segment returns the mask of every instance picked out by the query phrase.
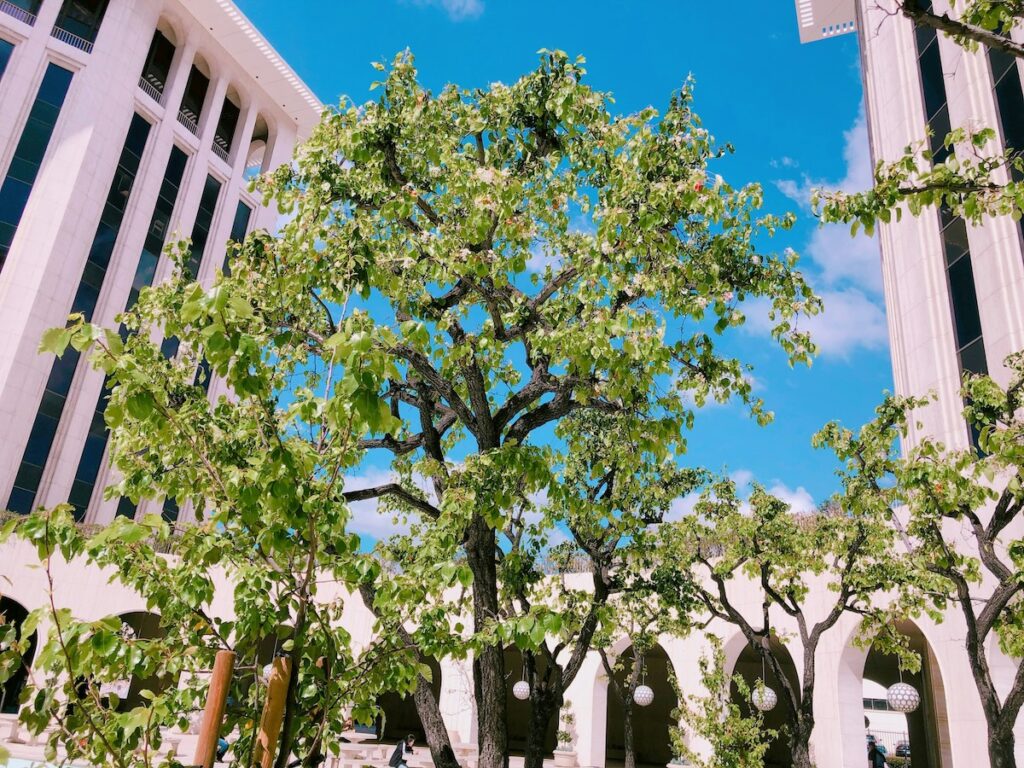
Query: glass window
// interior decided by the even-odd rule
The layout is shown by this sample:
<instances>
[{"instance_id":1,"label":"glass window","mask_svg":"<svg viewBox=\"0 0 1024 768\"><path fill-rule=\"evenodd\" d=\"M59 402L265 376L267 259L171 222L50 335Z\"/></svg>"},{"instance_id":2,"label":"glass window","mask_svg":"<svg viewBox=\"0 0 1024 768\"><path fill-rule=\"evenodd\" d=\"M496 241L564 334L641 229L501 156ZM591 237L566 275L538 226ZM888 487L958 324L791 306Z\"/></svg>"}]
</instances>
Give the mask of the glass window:
<instances>
[{"instance_id":1,"label":"glass window","mask_svg":"<svg viewBox=\"0 0 1024 768\"><path fill-rule=\"evenodd\" d=\"M103 19L107 5L107 0L64 0L61 10L57 18L55 26L89 42L94 43Z\"/></svg>"},{"instance_id":2,"label":"glass window","mask_svg":"<svg viewBox=\"0 0 1024 768\"><path fill-rule=\"evenodd\" d=\"M148 235L138 262L135 278L126 305L126 310L131 309L138 297L140 289L151 284L164 245L163 238L158 234L166 231L169 226L188 159L188 155L175 145L171 151L152 217ZM76 473L76 480L70 502L83 517L96 482L108 436L103 417L109 395L106 382L97 403L92 424ZM122 324L120 331L123 339L127 336L127 330Z\"/></svg>"},{"instance_id":3,"label":"glass window","mask_svg":"<svg viewBox=\"0 0 1024 768\"><path fill-rule=\"evenodd\" d=\"M150 124L136 113L130 125L79 285L72 303L71 312L83 314L87 321L91 319L140 163L141 154L150 131ZM64 355L53 362L44 392L42 403L36 417L19 469L19 477L23 468L35 467L38 471L33 482L22 482L11 496L8 507L11 511L26 513L31 510L38 487L38 480L49 456L79 359L79 353L69 347ZM85 514L83 506L79 511L80 516Z\"/></svg>"},{"instance_id":4,"label":"glass window","mask_svg":"<svg viewBox=\"0 0 1024 768\"><path fill-rule=\"evenodd\" d=\"M26 205L72 78L71 72L55 64L49 64L45 73L27 122L14 153L7 177L0 188L0 271L2 269Z\"/></svg>"},{"instance_id":5,"label":"glass window","mask_svg":"<svg viewBox=\"0 0 1024 768\"><path fill-rule=\"evenodd\" d=\"M994 96L998 111L1000 127L1005 148L1014 153L1024 152L1024 91L1015 58L1001 51L989 49L988 55L993 75L994 89ZM1014 171L1015 178L1021 181L1021 173Z\"/></svg>"},{"instance_id":6,"label":"glass window","mask_svg":"<svg viewBox=\"0 0 1024 768\"><path fill-rule=\"evenodd\" d=\"M14 51L14 44L4 39L0 38L0 76L1 78Z\"/></svg>"},{"instance_id":7,"label":"glass window","mask_svg":"<svg viewBox=\"0 0 1024 768\"><path fill-rule=\"evenodd\" d=\"M962 257L968 254L969 245L966 225L962 218L957 217L948 224L943 231L943 238L947 264L951 265Z\"/></svg>"},{"instance_id":8,"label":"glass window","mask_svg":"<svg viewBox=\"0 0 1024 768\"><path fill-rule=\"evenodd\" d=\"M159 31L156 31L153 38L142 73L142 78L160 94L162 94L167 83L175 51L175 47L166 36Z\"/></svg>"},{"instance_id":9,"label":"glass window","mask_svg":"<svg viewBox=\"0 0 1024 768\"><path fill-rule=\"evenodd\" d=\"M981 334L981 326L972 268L971 258L962 258L948 269L950 294L952 302L957 345L961 349L977 339Z\"/></svg>"}]
</instances>

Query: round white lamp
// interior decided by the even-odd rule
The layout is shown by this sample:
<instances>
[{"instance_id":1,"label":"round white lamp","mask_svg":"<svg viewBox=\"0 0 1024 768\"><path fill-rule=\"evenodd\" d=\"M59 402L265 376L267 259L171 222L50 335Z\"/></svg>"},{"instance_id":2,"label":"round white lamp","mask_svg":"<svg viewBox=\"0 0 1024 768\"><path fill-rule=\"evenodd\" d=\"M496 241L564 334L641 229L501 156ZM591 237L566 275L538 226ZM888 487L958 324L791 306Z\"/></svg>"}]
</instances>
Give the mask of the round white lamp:
<instances>
[{"instance_id":1,"label":"round white lamp","mask_svg":"<svg viewBox=\"0 0 1024 768\"><path fill-rule=\"evenodd\" d=\"M768 712L775 708L778 702L778 696L774 690L766 686L763 682L759 682L751 693L751 702L760 712Z\"/></svg>"},{"instance_id":2,"label":"round white lamp","mask_svg":"<svg viewBox=\"0 0 1024 768\"><path fill-rule=\"evenodd\" d=\"M513 694L517 700L527 700L530 695L530 688L529 683L525 680L521 680L513 685Z\"/></svg>"},{"instance_id":3,"label":"round white lamp","mask_svg":"<svg viewBox=\"0 0 1024 768\"><path fill-rule=\"evenodd\" d=\"M636 704L642 707L647 707L654 701L654 692L649 686L642 684L635 689L633 696L633 699Z\"/></svg>"},{"instance_id":4,"label":"round white lamp","mask_svg":"<svg viewBox=\"0 0 1024 768\"><path fill-rule=\"evenodd\" d=\"M912 686L903 682L899 682L888 688L886 698L890 708L897 712L908 713L915 711L920 706L920 695L916 689Z\"/></svg>"}]
</instances>

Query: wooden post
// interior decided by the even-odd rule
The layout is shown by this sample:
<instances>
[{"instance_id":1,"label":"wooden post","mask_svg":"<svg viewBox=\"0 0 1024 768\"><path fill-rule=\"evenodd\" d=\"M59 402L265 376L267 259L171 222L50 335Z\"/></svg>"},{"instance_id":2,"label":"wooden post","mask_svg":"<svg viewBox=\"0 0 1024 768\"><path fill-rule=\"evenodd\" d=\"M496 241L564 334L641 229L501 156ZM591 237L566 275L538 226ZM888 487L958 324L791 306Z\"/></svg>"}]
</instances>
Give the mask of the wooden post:
<instances>
[{"instance_id":1,"label":"wooden post","mask_svg":"<svg viewBox=\"0 0 1024 768\"><path fill-rule=\"evenodd\" d=\"M212 768L216 754L216 750L226 706L236 656L234 652L223 650L217 653L210 681L207 702L205 707L193 764L205 768Z\"/></svg>"},{"instance_id":2,"label":"wooden post","mask_svg":"<svg viewBox=\"0 0 1024 768\"><path fill-rule=\"evenodd\" d=\"M279 657L274 659L258 733L253 751L253 764L262 768L272 768L278 746L291 672L291 659L287 657Z\"/></svg>"}]
</instances>

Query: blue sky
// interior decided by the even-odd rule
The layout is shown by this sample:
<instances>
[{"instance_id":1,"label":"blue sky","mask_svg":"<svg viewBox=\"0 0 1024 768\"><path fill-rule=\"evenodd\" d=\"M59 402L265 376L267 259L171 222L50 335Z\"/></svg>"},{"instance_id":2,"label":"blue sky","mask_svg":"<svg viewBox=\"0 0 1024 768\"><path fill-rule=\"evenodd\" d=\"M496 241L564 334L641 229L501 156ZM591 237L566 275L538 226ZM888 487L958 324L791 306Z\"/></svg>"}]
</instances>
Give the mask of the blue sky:
<instances>
[{"instance_id":1,"label":"blue sky","mask_svg":"<svg viewBox=\"0 0 1024 768\"><path fill-rule=\"evenodd\" d=\"M774 425L759 429L738 406L712 406L699 413L687 461L734 473L742 480L754 477L802 506L825 499L836 487L831 458L809 447L812 433L831 418L855 427L865 421L892 383L876 244L866 239L852 240L845 229L820 229L807 207L808 190L817 185L865 188L870 176L856 38L851 35L804 46L799 43L793 2L744 0L724 11L721 3L653 0L308 0L238 0L241 8L324 102L335 103L343 93L358 103L370 99L371 61L387 61L406 46L414 52L423 83L435 89L451 81L467 87L512 81L536 65L538 48L558 48L586 56L591 86L614 93L617 109L629 113L650 104L660 108L691 72L697 81L696 104L707 128L720 140L735 144L736 153L717 169L734 184L757 180L765 185L767 210L797 212L798 227L776 239L775 248L792 247L802 255L802 267L826 302L826 313L811 326L822 352L811 368L790 369L755 321L729 348L754 364L757 392L777 415ZM378 532L368 508L359 515L368 534ZM372 469L353 488L378 478Z\"/></svg>"}]
</instances>

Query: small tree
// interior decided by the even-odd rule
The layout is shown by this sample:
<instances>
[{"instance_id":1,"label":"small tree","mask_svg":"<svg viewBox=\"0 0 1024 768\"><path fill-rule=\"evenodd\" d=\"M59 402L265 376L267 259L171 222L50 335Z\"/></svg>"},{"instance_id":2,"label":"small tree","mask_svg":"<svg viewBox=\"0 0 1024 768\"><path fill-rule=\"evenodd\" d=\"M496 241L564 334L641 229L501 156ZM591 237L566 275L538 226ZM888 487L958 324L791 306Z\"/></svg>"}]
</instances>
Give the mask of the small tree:
<instances>
[{"instance_id":1,"label":"small tree","mask_svg":"<svg viewBox=\"0 0 1024 768\"><path fill-rule=\"evenodd\" d=\"M939 619L951 604L960 611L965 625L965 646L987 726L989 759L993 768L1015 768L1014 731L1024 700L1024 605L1020 596L1024 587L1024 541L1021 537L1020 514L1024 506L1024 421L1020 418L1024 388L1024 355L1017 353L1005 362L1013 375L1005 389L988 377L970 377L964 389L967 419L979 433L979 449L952 451L932 440L924 440L910 452L898 475L909 518L907 529L919 573L913 585ZM992 639L1011 662L1014 673L1003 693L992 676Z\"/></svg>"},{"instance_id":2,"label":"small tree","mask_svg":"<svg viewBox=\"0 0 1024 768\"><path fill-rule=\"evenodd\" d=\"M815 436L815 446L832 448L842 463L843 492L818 513L795 515L787 503L755 485L749 500L740 499L734 482L723 478L704 491L691 516L662 527L660 545L652 555L652 579L662 600L669 605L691 606L695 598L707 616L737 627L780 683L780 698L787 711L787 736L794 767L811 768L810 740L814 725L817 650L823 636L849 611L866 617L865 633L869 634L889 619L881 600L883 591L903 582L907 564L892 553L898 540L889 509L898 492L882 478L893 479L896 461L893 447L904 418L905 406L892 400L879 408L877 418L855 434L832 423ZM772 642L777 629L771 618L781 612L795 625L802 645L801 685L795 686L786 673L784 657ZM753 589L761 592L762 608L760 616L747 615L737 598ZM808 596L834 596L823 601L829 606L822 617L807 612Z\"/></svg>"},{"instance_id":3,"label":"small tree","mask_svg":"<svg viewBox=\"0 0 1024 768\"><path fill-rule=\"evenodd\" d=\"M755 708L746 715L732 699L731 684L735 684L741 698L749 699L751 690L742 676L736 675L730 678L725 669L725 658L719 638L709 634L711 653L701 658L699 663L701 686L704 690L702 694L680 695L680 710L684 727L674 729L673 740L676 753L686 759L694 768L763 768L765 756L772 740L778 735L776 731L765 727L763 714ZM691 733L700 737L709 745L710 754L706 755L693 748L688 737Z\"/></svg>"}]
</instances>

